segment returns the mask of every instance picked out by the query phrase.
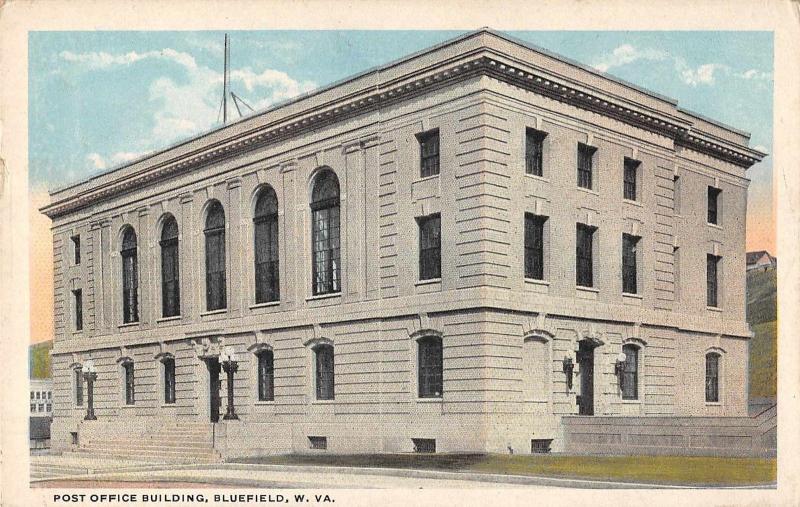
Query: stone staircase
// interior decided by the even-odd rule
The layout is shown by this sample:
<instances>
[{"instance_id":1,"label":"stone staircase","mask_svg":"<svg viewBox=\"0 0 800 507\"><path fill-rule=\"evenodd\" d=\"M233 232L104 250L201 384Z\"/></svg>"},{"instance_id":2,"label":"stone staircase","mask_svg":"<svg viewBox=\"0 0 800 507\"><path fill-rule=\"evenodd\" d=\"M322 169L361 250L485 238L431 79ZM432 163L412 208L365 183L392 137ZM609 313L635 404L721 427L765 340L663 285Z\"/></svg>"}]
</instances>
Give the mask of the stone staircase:
<instances>
[{"instance_id":1,"label":"stone staircase","mask_svg":"<svg viewBox=\"0 0 800 507\"><path fill-rule=\"evenodd\" d=\"M32 480L41 479L48 479L56 477L60 477L85 475L90 471L86 468L87 467L52 463L42 463L32 462L30 466L30 477Z\"/></svg>"},{"instance_id":2,"label":"stone staircase","mask_svg":"<svg viewBox=\"0 0 800 507\"><path fill-rule=\"evenodd\" d=\"M211 423L182 422L165 425L144 434L119 435L104 437L82 437L79 447L71 453L80 456L112 457L143 462L166 463L215 463L224 461L218 451L214 449L214 429Z\"/></svg>"}]
</instances>

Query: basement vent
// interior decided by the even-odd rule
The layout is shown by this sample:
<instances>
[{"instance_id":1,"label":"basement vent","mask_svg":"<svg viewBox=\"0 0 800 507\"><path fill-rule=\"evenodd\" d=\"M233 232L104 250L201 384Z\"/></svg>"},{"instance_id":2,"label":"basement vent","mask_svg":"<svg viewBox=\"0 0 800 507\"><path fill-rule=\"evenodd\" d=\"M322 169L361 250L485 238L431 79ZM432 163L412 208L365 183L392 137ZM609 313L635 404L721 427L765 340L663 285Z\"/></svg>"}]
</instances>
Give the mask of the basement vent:
<instances>
[{"instance_id":1,"label":"basement vent","mask_svg":"<svg viewBox=\"0 0 800 507\"><path fill-rule=\"evenodd\" d=\"M311 449L326 450L327 448L327 437L323 436L308 436L309 441Z\"/></svg>"},{"instance_id":2,"label":"basement vent","mask_svg":"<svg viewBox=\"0 0 800 507\"><path fill-rule=\"evenodd\" d=\"M549 453L551 449L550 447L553 439L531 439L531 453L535 454L536 453Z\"/></svg>"},{"instance_id":3,"label":"basement vent","mask_svg":"<svg viewBox=\"0 0 800 507\"><path fill-rule=\"evenodd\" d=\"M78 432L70 432L71 437L71 441L72 445L79 445Z\"/></svg>"},{"instance_id":4,"label":"basement vent","mask_svg":"<svg viewBox=\"0 0 800 507\"><path fill-rule=\"evenodd\" d=\"M412 440L414 447L414 453L436 453L436 440L434 439L413 438Z\"/></svg>"}]
</instances>

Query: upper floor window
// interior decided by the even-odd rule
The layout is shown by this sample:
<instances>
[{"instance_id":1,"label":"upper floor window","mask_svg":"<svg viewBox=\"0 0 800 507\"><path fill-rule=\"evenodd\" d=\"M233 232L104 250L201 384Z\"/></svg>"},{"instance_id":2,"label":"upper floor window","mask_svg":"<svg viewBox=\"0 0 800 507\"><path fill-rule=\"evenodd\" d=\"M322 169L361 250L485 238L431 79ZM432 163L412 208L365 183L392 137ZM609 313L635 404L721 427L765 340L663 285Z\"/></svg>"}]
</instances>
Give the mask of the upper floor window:
<instances>
[{"instance_id":1,"label":"upper floor window","mask_svg":"<svg viewBox=\"0 0 800 507\"><path fill-rule=\"evenodd\" d=\"M527 213L526 212L525 217L524 244L524 262L525 278L540 280L544 280L544 227L547 217L539 216Z\"/></svg>"},{"instance_id":2,"label":"upper floor window","mask_svg":"<svg viewBox=\"0 0 800 507\"><path fill-rule=\"evenodd\" d=\"M164 399L164 404L174 404L176 400L176 379L175 360L171 357L166 357L162 359L163 375Z\"/></svg>"},{"instance_id":3,"label":"upper floor window","mask_svg":"<svg viewBox=\"0 0 800 507\"><path fill-rule=\"evenodd\" d=\"M582 143L578 143L577 186L581 188L592 189L593 187L593 159L597 148Z\"/></svg>"},{"instance_id":4,"label":"upper floor window","mask_svg":"<svg viewBox=\"0 0 800 507\"><path fill-rule=\"evenodd\" d=\"M526 151L525 155L526 167L526 174L538 176L543 176L543 155L544 141L547 133L533 129L527 127L526 132Z\"/></svg>"},{"instance_id":5,"label":"upper floor window","mask_svg":"<svg viewBox=\"0 0 800 507\"><path fill-rule=\"evenodd\" d=\"M441 222L439 214L435 214L424 217L418 218L419 234L419 279L424 280L437 279L441 277Z\"/></svg>"},{"instance_id":6,"label":"upper floor window","mask_svg":"<svg viewBox=\"0 0 800 507\"><path fill-rule=\"evenodd\" d=\"M213 201L208 208L205 225L206 283L206 306L208 311L219 310L227 307L226 288L226 256L225 233L225 216L223 206L217 201Z\"/></svg>"},{"instance_id":7,"label":"upper floor window","mask_svg":"<svg viewBox=\"0 0 800 507\"><path fill-rule=\"evenodd\" d=\"M718 291L719 264L721 260L721 257L709 254L707 254L707 306L712 307L718 307L718 300L719 296Z\"/></svg>"},{"instance_id":8,"label":"upper floor window","mask_svg":"<svg viewBox=\"0 0 800 507\"><path fill-rule=\"evenodd\" d=\"M623 365L622 376L622 398L626 400L638 400L638 377L639 355L639 349L634 345L624 345L622 349L625 356L625 361Z\"/></svg>"},{"instance_id":9,"label":"upper floor window","mask_svg":"<svg viewBox=\"0 0 800 507\"><path fill-rule=\"evenodd\" d=\"M179 270L178 227L177 222L174 217L170 215L164 222L161 233L160 247L161 251L162 304L162 317L171 317L180 315L180 293Z\"/></svg>"},{"instance_id":10,"label":"upper floor window","mask_svg":"<svg viewBox=\"0 0 800 507\"><path fill-rule=\"evenodd\" d=\"M420 174L422 178L431 176L438 175L440 170L439 129L417 135L420 146Z\"/></svg>"},{"instance_id":11,"label":"upper floor window","mask_svg":"<svg viewBox=\"0 0 800 507\"><path fill-rule=\"evenodd\" d=\"M312 279L314 295L337 293L341 291L340 266L340 193L338 179L332 170L324 170L317 175L313 186L311 207L312 213Z\"/></svg>"},{"instance_id":12,"label":"upper floor window","mask_svg":"<svg viewBox=\"0 0 800 507\"><path fill-rule=\"evenodd\" d=\"M73 296L74 314L74 323L75 331L81 331L83 328L82 293L82 289L77 289L72 291Z\"/></svg>"},{"instance_id":13,"label":"upper floor window","mask_svg":"<svg viewBox=\"0 0 800 507\"><path fill-rule=\"evenodd\" d=\"M255 303L263 303L276 301L280 300L279 277L279 248L278 225L278 201L274 190L270 187L266 187L260 192L256 202L254 220L255 264Z\"/></svg>"},{"instance_id":14,"label":"upper floor window","mask_svg":"<svg viewBox=\"0 0 800 507\"><path fill-rule=\"evenodd\" d=\"M262 350L257 354L258 376L258 401L274 401L274 353L270 350Z\"/></svg>"},{"instance_id":15,"label":"upper floor window","mask_svg":"<svg viewBox=\"0 0 800 507\"><path fill-rule=\"evenodd\" d=\"M713 352L709 352L705 357L705 401L711 403L715 403L719 402L719 370L720 354Z\"/></svg>"},{"instance_id":16,"label":"upper floor window","mask_svg":"<svg viewBox=\"0 0 800 507\"><path fill-rule=\"evenodd\" d=\"M625 158L624 163L623 194L625 199L633 201L637 201L637 179L640 162L636 160Z\"/></svg>"},{"instance_id":17,"label":"upper floor window","mask_svg":"<svg viewBox=\"0 0 800 507\"><path fill-rule=\"evenodd\" d=\"M637 249L640 238L639 237L626 234L623 234L622 239L623 248L622 257L622 272L623 292L630 294L638 294L637 258Z\"/></svg>"},{"instance_id":18,"label":"upper floor window","mask_svg":"<svg viewBox=\"0 0 800 507\"><path fill-rule=\"evenodd\" d=\"M83 405L83 380L82 371L80 367L76 367L73 371L74 390L75 400L75 405L79 407Z\"/></svg>"},{"instance_id":19,"label":"upper floor window","mask_svg":"<svg viewBox=\"0 0 800 507\"><path fill-rule=\"evenodd\" d=\"M125 405L131 405L135 404L135 384L134 365L133 361L127 361L122 364L123 370L124 381Z\"/></svg>"},{"instance_id":20,"label":"upper floor window","mask_svg":"<svg viewBox=\"0 0 800 507\"><path fill-rule=\"evenodd\" d=\"M673 204L674 212L677 216L681 214L681 181L680 176L674 174L673 179Z\"/></svg>"},{"instance_id":21,"label":"upper floor window","mask_svg":"<svg viewBox=\"0 0 800 507\"><path fill-rule=\"evenodd\" d=\"M73 244L73 249L74 265L80 265L81 261L81 242L80 235L75 235L70 238Z\"/></svg>"},{"instance_id":22,"label":"upper floor window","mask_svg":"<svg viewBox=\"0 0 800 507\"><path fill-rule=\"evenodd\" d=\"M719 209L720 201L721 189L709 186L708 189L708 205L707 222L710 224L719 224Z\"/></svg>"},{"instance_id":23,"label":"upper floor window","mask_svg":"<svg viewBox=\"0 0 800 507\"><path fill-rule=\"evenodd\" d=\"M597 228L582 224L577 224L576 229L576 285L584 287L593 287L593 235Z\"/></svg>"},{"instance_id":24,"label":"upper floor window","mask_svg":"<svg viewBox=\"0 0 800 507\"><path fill-rule=\"evenodd\" d=\"M418 339L418 396L421 398L437 398L442 397L443 389L443 350L442 339L437 336L430 336Z\"/></svg>"},{"instance_id":25,"label":"upper floor window","mask_svg":"<svg viewBox=\"0 0 800 507\"><path fill-rule=\"evenodd\" d=\"M132 227L128 226L125 230L123 234L121 254L122 260L123 302L123 319L124 323L129 323L138 322L139 318L138 307L138 268L137 237L135 232Z\"/></svg>"},{"instance_id":26,"label":"upper floor window","mask_svg":"<svg viewBox=\"0 0 800 507\"><path fill-rule=\"evenodd\" d=\"M315 387L317 400L334 400L334 348L332 345L322 344L314 348L315 364Z\"/></svg>"}]
</instances>

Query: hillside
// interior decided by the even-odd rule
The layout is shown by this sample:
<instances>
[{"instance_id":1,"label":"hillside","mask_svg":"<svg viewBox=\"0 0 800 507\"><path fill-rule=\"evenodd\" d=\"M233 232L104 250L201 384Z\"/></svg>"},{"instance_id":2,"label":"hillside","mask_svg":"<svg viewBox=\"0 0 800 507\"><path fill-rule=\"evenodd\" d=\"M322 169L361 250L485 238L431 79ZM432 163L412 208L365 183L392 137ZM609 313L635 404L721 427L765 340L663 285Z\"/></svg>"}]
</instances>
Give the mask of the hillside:
<instances>
[{"instance_id":1,"label":"hillside","mask_svg":"<svg viewBox=\"0 0 800 507\"><path fill-rule=\"evenodd\" d=\"M35 344L29 346L29 369L31 378L51 378L51 366L50 351L52 350L53 340L47 341Z\"/></svg>"},{"instance_id":2,"label":"hillside","mask_svg":"<svg viewBox=\"0 0 800 507\"><path fill-rule=\"evenodd\" d=\"M747 274L747 320L755 334L750 346L750 398L776 397L777 389L777 271L773 269L766 271L752 271Z\"/></svg>"}]
</instances>

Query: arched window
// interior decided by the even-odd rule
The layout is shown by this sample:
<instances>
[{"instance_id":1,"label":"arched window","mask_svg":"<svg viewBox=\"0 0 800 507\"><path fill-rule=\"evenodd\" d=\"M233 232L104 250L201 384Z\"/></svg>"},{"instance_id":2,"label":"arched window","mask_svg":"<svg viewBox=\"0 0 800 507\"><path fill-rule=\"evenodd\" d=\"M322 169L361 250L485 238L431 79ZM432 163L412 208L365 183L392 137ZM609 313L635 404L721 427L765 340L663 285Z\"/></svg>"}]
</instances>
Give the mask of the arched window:
<instances>
[{"instance_id":1,"label":"arched window","mask_svg":"<svg viewBox=\"0 0 800 507\"><path fill-rule=\"evenodd\" d=\"M705 367L706 371L705 376L705 401L713 403L719 402L719 370L720 354L713 352L706 354L706 363Z\"/></svg>"},{"instance_id":2,"label":"arched window","mask_svg":"<svg viewBox=\"0 0 800 507\"><path fill-rule=\"evenodd\" d=\"M124 387L125 399L125 404L130 405L135 404L135 377L134 364L132 360L127 360L122 363Z\"/></svg>"},{"instance_id":3,"label":"arched window","mask_svg":"<svg viewBox=\"0 0 800 507\"><path fill-rule=\"evenodd\" d=\"M172 357L165 357L161 360L163 371L164 401L165 404L174 404L176 400L176 388L175 390L176 380L175 359Z\"/></svg>"},{"instance_id":4,"label":"arched window","mask_svg":"<svg viewBox=\"0 0 800 507\"><path fill-rule=\"evenodd\" d=\"M123 302L123 319L124 323L128 323L137 322L139 318L138 309L138 269L137 238L136 234L132 227L127 227L123 234L121 253L122 260Z\"/></svg>"},{"instance_id":5,"label":"arched window","mask_svg":"<svg viewBox=\"0 0 800 507\"><path fill-rule=\"evenodd\" d=\"M334 400L334 395L335 382L334 375L334 347L331 345L324 344L314 347L315 365L316 400Z\"/></svg>"},{"instance_id":6,"label":"arched window","mask_svg":"<svg viewBox=\"0 0 800 507\"><path fill-rule=\"evenodd\" d=\"M204 229L206 257L206 305L208 311L224 309L227 305L226 296L225 220L225 215L222 205L217 201L213 201L209 206Z\"/></svg>"},{"instance_id":7,"label":"arched window","mask_svg":"<svg viewBox=\"0 0 800 507\"><path fill-rule=\"evenodd\" d=\"M263 350L257 353L258 369L258 397L259 401L274 401L274 356L272 350Z\"/></svg>"},{"instance_id":8,"label":"arched window","mask_svg":"<svg viewBox=\"0 0 800 507\"><path fill-rule=\"evenodd\" d=\"M437 398L442 397L443 389L443 348L441 338L436 336L430 336L418 339L418 396L421 398Z\"/></svg>"},{"instance_id":9,"label":"arched window","mask_svg":"<svg viewBox=\"0 0 800 507\"><path fill-rule=\"evenodd\" d=\"M625 360L622 373L622 398L626 400L638 400L638 386L639 350L637 346L628 344L621 347L625 356Z\"/></svg>"},{"instance_id":10,"label":"arched window","mask_svg":"<svg viewBox=\"0 0 800 507\"><path fill-rule=\"evenodd\" d=\"M178 226L174 217L170 215L164 222L161 233L160 245L161 249L162 302L162 317L171 317L180 315L179 259L178 250Z\"/></svg>"},{"instance_id":11,"label":"arched window","mask_svg":"<svg viewBox=\"0 0 800 507\"><path fill-rule=\"evenodd\" d=\"M254 219L255 263L255 293L256 303L264 303L280 300L279 277L279 249L278 226L278 202L274 190L269 186L260 192L256 203Z\"/></svg>"},{"instance_id":12,"label":"arched window","mask_svg":"<svg viewBox=\"0 0 800 507\"><path fill-rule=\"evenodd\" d=\"M314 295L340 292L340 218L339 185L336 175L331 170L325 170L317 176L313 186L311 207L312 213L312 249L313 255L312 262L313 266L312 279Z\"/></svg>"}]
</instances>

